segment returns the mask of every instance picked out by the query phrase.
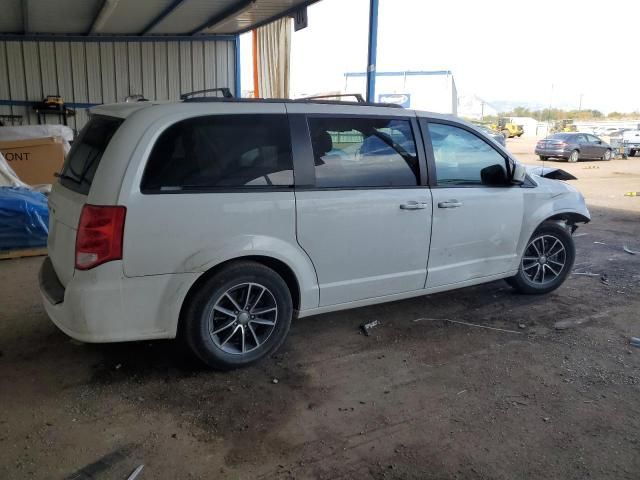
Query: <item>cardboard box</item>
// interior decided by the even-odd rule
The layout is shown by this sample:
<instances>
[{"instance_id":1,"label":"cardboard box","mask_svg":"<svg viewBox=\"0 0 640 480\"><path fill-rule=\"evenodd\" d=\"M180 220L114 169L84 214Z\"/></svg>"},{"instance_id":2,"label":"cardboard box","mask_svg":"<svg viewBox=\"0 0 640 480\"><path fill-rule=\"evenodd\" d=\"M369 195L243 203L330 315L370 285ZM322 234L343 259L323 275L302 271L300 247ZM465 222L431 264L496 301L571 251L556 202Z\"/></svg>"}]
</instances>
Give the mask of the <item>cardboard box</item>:
<instances>
[{"instance_id":1,"label":"cardboard box","mask_svg":"<svg viewBox=\"0 0 640 480\"><path fill-rule=\"evenodd\" d=\"M63 141L57 137L4 141L0 141L0 151L8 163L22 181L31 185L55 183L54 173L61 171L65 155Z\"/></svg>"}]
</instances>

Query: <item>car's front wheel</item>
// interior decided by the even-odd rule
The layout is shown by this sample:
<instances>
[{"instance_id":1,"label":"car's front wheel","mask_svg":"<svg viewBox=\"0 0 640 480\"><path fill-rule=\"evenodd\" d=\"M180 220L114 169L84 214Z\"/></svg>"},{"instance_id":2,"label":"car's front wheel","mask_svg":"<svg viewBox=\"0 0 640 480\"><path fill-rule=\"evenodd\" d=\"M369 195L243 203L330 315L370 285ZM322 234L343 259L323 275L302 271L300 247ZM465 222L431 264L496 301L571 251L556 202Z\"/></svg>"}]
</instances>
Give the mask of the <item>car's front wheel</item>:
<instances>
[{"instance_id":1,"label":"car's front wheel","mask_svg":"<svg viewBox=\"0 0 640 480\"><path fill-rule=\"evenodd\" d=\"M573 240L566 227L556 223L549 222L541 225L534 233L528 242L521 260L517 275L506 280L509 284L521 293L530 294L541 294L553 291L563 283L573 267L575 256L575 248Z\"/></svg>"},{"instance_id":2,"label":"car's front wheel","mask_svg":"<svg viewBox=\"0 0 640 480\"><path fill-rule=\"evenodd\" d=\"M607 149L604 154L602 158L602 159L606 161L610 161L612 157L612 151L609 149Z\"/></svg>"},{"instance_id":3,"label":"car's front wheel","mask_svg":"<svg viewBox=\"0 0 640 480\"><path fill-rule=\"evenodd\" d=\"M567 161L573 163L578 162L579 158L579 151L577 150L573 150L570 154Z\"/></svg>"},{"instance_id":4,"label":"car's front wheel","mask_svg":"<svg viewBox=\"0 0 640 480\"><path fill-rule=\"evenodd\" d=\"M257 262L241 261L229 265L200 285L189 301L183 319L182 335L191 351L210 367L224 370L246 366L275 351L283 342L289 330L293 312L292 296L287 285L280 275L273 270Z\"/></svg>"}]
</instances>

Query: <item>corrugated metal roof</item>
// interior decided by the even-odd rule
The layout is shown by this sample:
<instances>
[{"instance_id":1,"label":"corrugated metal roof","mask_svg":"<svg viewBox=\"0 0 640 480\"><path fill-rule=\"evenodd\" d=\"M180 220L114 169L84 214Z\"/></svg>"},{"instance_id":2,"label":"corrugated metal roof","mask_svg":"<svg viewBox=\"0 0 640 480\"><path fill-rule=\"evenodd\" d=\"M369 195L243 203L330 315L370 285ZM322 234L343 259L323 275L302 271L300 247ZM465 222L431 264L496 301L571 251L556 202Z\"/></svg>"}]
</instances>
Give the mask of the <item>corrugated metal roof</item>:
<instances>
[{"instance_id":1,"label":"corrugated metal roof","mask_svg":"<svg viewBox=\"0 0 640 480\"><path fill-rule=\"evenodd\" d=\"M35 35L41 34L147 36L173 35L184 36L203 34L211 35L241 33L289 14L295 10L320 0L22 0L2 0L2 14L0 18L0 34L12 34Z\"/></svg>"}]
</instances>

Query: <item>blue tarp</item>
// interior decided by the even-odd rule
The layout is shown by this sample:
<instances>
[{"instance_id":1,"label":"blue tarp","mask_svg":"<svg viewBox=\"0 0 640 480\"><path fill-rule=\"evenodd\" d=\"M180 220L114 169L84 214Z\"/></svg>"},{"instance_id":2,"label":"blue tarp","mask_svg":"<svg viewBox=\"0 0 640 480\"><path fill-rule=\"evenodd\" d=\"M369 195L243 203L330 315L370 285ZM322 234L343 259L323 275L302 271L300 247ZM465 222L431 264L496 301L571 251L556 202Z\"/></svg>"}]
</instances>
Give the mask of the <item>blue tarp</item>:
<instances>
[{"instance_id":1,"label":"blue tarp","mask_svg":"<svg viewBox=\"0 0 640 480\"><path fill-rule=\"evenodd\" d=\"M46 246L48 231L48 221L49 217L47 203L47 197L43 194L26 188L12 187L0 187L0 251L42 247Z\"/></svg>"}]
</instances>

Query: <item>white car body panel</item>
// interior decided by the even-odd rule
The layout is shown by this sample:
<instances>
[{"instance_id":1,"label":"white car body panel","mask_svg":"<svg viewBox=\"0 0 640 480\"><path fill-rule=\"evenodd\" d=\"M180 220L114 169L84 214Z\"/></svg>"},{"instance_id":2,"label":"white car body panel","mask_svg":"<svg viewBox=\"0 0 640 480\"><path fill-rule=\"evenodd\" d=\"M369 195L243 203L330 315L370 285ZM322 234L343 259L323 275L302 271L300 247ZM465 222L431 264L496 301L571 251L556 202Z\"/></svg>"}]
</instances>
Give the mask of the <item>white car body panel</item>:
<instances>
[{"instance_id":1,"label":"white car body panel","mask_svg":"<svg viewBox=\"0 0 640 480\"><path fill-rule=\"evenodd\" d=\"M105 151L88 195L78 194L56 183L51 194L49 256L64 290L64 301L54 306L43 294L43 302L51 320L70 336L90 343L176 337L181 308L191 288L202 275L224 262L245 257L269 257L286 265L294 274L300 292L299 317L402 299L486 282L514 275L529 237L539 224L555 215L569 213L590 218L582 195L565 183L530 175L537 185L528 188L516 186L500 188L417 188L348 190L298 189L291 191L142 194L139 187L147 158L158 136L173 123L191 117L210 114L295 113L439 117L470 125L445 116L394 108L304 103L227 102L162 104L143 102L96 107L92 113L127 118ZM122 260L109 262L86 271L74 270L75 238L81 209L85 203L97 205L122 205L127 208ZM439 209L438 202L460 199L462 208ZM424 203L424 209L402 211L399 205L410 202ZM506 151L493 142L494 147L506 155Z\"/></svg>"},{"instance_id":2,"label":"white car body panel","mask_svg":"<svg viewBox=\"0 0 640 480\"><path fill-rule=\"evenodd\" d=\"M517 271L520 256L517 249L520 238L523 221L523 188L511 187L436 188L432 189L434 198L433 231L427 281L428 288L454 284L471 279ZM454 208L440 208L439 204L461 204Z\"/></svg>"},{"instance_id":3,"label":"white car body panel","mask_svg":"<svg viewBox=\"0 0 640 480\"><path fill-rule=\"evenodd\" d=\"M411 189L385 189L301 191L296 192L298 237L300 244L310 257L316 269L320 292L320 305L325 306L415 290L424 289L431 228L431 195L429 189L419 188ZM399 206L409 202L421 203L424 209L404 210Z\"/></svg>"}]
</instances>

